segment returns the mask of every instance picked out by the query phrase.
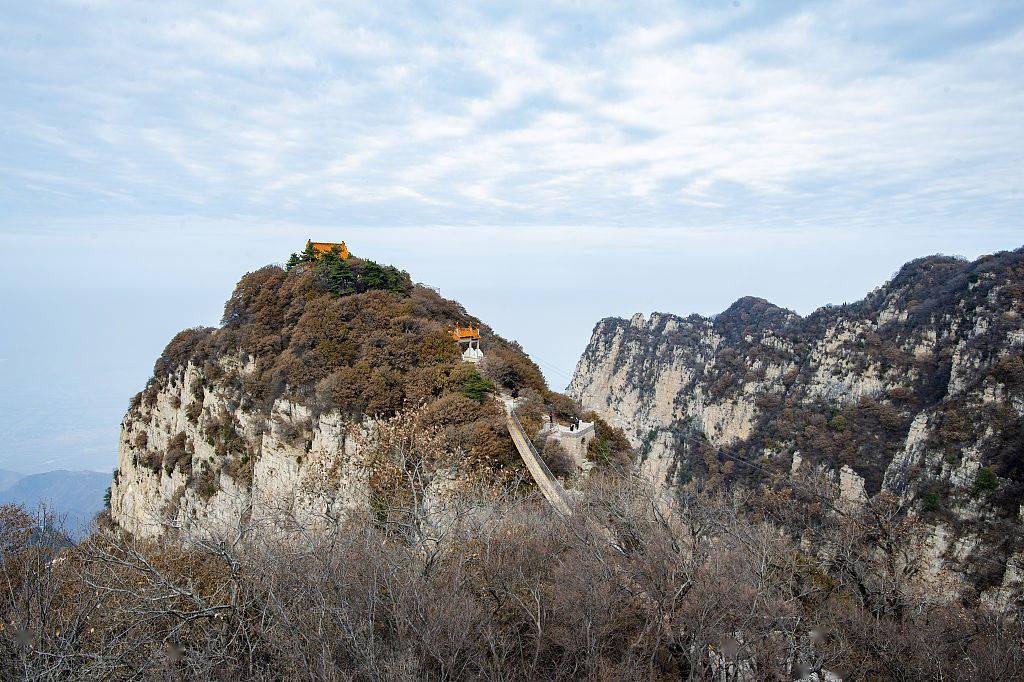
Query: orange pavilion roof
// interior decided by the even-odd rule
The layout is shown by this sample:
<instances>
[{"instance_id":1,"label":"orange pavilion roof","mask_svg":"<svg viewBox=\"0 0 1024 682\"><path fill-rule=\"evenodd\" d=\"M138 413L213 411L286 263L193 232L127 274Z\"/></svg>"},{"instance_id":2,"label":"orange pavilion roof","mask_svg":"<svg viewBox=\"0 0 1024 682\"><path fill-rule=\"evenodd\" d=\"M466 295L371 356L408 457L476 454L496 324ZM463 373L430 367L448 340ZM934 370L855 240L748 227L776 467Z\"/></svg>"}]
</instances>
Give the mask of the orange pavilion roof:
<instances>
[{"instance_id":1,"label":"orange pavilion roof","mask_svg":"<svg viewBox=\"0 0 1024 682\"><path fill-rule=\"evenodd\" d=\"M471 339L476 340L480 339L480 331L479 327L474 328L472 325L464 328L457 325L450 331L452 338L458 341Z\"/></svg>"}]
</instances>

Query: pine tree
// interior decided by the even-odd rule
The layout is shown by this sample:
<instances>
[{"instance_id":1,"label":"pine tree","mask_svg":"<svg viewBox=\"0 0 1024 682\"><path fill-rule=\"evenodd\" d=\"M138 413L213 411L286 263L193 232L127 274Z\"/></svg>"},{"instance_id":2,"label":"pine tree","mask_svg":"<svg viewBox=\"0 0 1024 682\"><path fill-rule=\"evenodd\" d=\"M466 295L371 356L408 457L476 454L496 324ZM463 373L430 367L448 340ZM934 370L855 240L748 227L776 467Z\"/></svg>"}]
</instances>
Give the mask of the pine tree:
<instances>
[{"instance_id":1,"label":"pine tree","mask_svg":"<svg viewBox=\"0 0 1024 682\"><path fill-rule=\"evenodd\" d=\"M286 271L290 271L294 267L302 262L300 259L299 255L293 252L290 256L287 262L285 267Z\"/></svg>"},{"instance_id":2,"label":"pine tree","mask_svg":"<svg viewBox=\"0 0 1024 682\"><path fill-rule=\"evenodd\" d=\"M317 259L317 252L312 243L313 242L308 242L304 250L298 260L303 263L314 263Z\"/></svg>"},{"instance_id":3,"label":"pine tree","mask_svg":"<svg viewBox=\"0 0 1024 682\"><path fill-rule=\"evenodd\" d=\"M363 288L358 275L340 256L340 252L335 249L323 255L317 264L317 271L326 289L340 296L362 292Z\"/></svg>"},{"instance_id":4,"label":"pine tree","mask_svg":"<svg viewBox=\"0 0 1024 682\"><path fill-rule=\"evenodd\" d=\"M380 289L402 294L407 293L411 285L408 274L392 266L383 266L371 260L367 260L363 262L362 276L366 289Z\"/></svg>"},{"instance_id":5,"label":"pine tree","mask_svg":"<svg viewBox=\"0 0 1024 682\"><path fill-rule=\"evenodd\" d=\"M362 289L359 279L355 272L342 259L336 259L332 264L328 272L328 279L332 291L342 296L360 292Z\"/></svg>"}]
</instances>

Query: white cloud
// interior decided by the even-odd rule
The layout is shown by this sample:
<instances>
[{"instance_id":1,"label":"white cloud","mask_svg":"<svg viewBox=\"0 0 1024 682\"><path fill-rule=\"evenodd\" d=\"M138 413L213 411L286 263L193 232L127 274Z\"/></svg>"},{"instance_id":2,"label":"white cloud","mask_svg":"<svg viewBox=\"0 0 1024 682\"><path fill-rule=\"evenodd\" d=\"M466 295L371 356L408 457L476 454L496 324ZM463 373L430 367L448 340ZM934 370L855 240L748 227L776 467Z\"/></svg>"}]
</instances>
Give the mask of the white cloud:
<instances>
[{"instance_id":1,"label":"white cloud","mask_svg":"<svg viewBox=\"0 0 1024 682\"><path fill-rule=\"evenodd\" d=\"M105 210L185 212L308 220L340 215L362 224L586 223L696 226L803 225L830 221L851 226L1002 224L1021 220L1024 140L1024 15L1000 4L868 3L849 0L818 4L796 12L750 2L714 8L642 6L620 17L608 5L586 15L566 5L553 15L530 9L513 18L488 16L469 6L447 7L447 14L301 2L213 9L206 4L150 6L111 2L71 8L43 3L35 12L3 19L15 27L0 56L7 91L21 93L0 104L8 125L4 179L23 213L73 211L103 195ZM79 12L61 33L38 34L56 14Z\"/></svg>"}]
</instances>

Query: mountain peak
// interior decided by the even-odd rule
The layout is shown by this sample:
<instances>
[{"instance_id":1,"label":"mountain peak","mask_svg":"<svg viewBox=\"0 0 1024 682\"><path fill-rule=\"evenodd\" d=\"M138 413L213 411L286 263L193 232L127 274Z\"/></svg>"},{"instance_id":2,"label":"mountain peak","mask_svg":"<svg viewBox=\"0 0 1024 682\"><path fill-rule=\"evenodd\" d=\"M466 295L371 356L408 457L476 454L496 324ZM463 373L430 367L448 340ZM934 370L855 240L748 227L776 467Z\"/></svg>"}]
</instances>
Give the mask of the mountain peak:
<instances>
[{"instance_id":1,"label":"mountain peak","mask_svg":"<svg viewBox=\"0 0 1024 682\"><path fill-rule=\"evenodd\" d=\"M792 322L801 318L794 312L780 307L762 298L751 296L745 296L737 300L724 311L712 318L716 329L725 336L743 335L768 330L779 332Z\"/></svg>"}]
</instances>

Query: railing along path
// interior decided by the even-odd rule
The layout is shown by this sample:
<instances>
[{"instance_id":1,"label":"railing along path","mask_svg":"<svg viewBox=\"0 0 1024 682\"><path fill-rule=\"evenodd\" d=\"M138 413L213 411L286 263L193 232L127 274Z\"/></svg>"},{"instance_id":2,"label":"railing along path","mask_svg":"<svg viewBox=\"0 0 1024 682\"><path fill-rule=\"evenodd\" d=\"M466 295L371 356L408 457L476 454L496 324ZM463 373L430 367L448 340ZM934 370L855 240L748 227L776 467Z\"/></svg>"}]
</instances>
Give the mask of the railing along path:
<instances>
[{"instance_id":1,"label":"railing along path","mask_svg":"<svg viewBox=\"0 0 1024 682\"><path fill-rule=\"evenodd\" d=\"M541 492L556 511L565 516L570 516L572 512L570 497L561 484L554 476L525 432L515 413L515 401L511 399L504 399L507 426L516 448Z\"/></svg>"}]
</instances>

